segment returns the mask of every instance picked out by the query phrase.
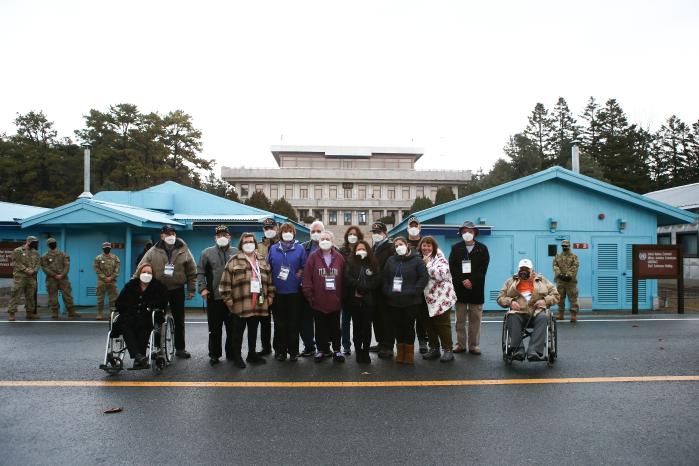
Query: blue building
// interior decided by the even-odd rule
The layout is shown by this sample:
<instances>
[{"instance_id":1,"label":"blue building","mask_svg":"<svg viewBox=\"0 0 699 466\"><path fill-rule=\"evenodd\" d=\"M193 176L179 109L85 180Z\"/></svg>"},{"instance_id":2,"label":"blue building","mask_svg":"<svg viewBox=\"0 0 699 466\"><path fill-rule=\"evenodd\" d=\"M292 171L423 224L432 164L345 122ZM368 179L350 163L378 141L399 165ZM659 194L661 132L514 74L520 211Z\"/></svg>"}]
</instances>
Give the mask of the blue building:
<instances>
[{"instance_id":1,"label":"blue building","mask_svg":"<svg viewBox=\"0 0 699 466\"><path fill-rule=\"evenodd\" d=\"M172 182L165 183L139 191L107 191L98 193L91 197L82 197L71 203L52 209L46 209L24 218L18 222L22 230L15 228L21 238L34 233L40 240L40 254L47 252L46 239L53 235L58 241L59 247L71 256L71 267L69 275L76 305L90 306L95 304L96 276L92 266L94 258L101 252L101 244L106 241L112 242L112 252L119 256L122 266L117 286L121 288L134 271L138 255L142 252L147 242L159 240L159 229L166 224L173 225L179 235L188 245L197 261L203 248L213 245L214 227L220 224L229 225L233 237L232 242L236 246L241 232L252 231L262 237L262 220L271 216L278 222L289 221L286 217L274 214ZM308 238L308 229L301 224L295 223L301 241ZM187 301L187 306L201 307L203 303L198 294L193 301ZM45 277L39 273L39 294L45 293Z\"/></svg>"},{"instance_id":2,"label":"blue building","mask_svg":"<svg viewBox=\"0 0 699 466\"><path fill-rule=\"evenodd\" d=\"M614 309L631 309L631 245L636 244L655 244L658 226L691 223L697 219L695 214L559 167L553 167L538 173L416 213L422 225L422 234L434 236L447 256L453 243L459 242L458 227L464 220L471 220L479 226L480 235L477 239L488 246L492 257L486 281L485 310L500 309L495 300L504 280L514 273L519 260L526 257L532 259L537 270L552 280L552 261L564 239L570 240L580 260L579 283L581 309L607 310ZM657 296L657 281L650 280L639 282L639 308L652 309ZM407 235L407 219L390 230L390 236Z\"/></svg>"}]
</instances>

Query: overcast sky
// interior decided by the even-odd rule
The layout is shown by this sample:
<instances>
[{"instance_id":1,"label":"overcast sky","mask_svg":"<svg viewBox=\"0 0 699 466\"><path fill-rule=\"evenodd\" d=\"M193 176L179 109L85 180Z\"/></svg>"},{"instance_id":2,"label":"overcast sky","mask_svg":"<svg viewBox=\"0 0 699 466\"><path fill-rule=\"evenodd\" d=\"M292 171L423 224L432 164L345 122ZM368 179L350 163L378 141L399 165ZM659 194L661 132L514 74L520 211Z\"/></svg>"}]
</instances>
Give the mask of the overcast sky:
<instances>
[{"instance_id":1,"label":"overcast sky","mask_svg":"<svg viewBox=\"0 0 699 466\"><path fill-rule=\"evenodd\" d=\"M618 99L632 121L655 129L673 112L688 123L699 120L699 1L444 1L251 1L240 2L186 1L54 1L0 0L0 132L12 133L16 113L42 109L64 137L83 125L82 116L91 108L106 110L110 104L133 102L144 112L184 109L203 132L204 156L227 166L275 166L268 146L281 143L304 145L347 145L420 146L426 150L418 168L489 169L502 152L508 136L522 130L536 101L552 107L561 95L578 115L589 97Z\"/></svg>"}]
</instances>

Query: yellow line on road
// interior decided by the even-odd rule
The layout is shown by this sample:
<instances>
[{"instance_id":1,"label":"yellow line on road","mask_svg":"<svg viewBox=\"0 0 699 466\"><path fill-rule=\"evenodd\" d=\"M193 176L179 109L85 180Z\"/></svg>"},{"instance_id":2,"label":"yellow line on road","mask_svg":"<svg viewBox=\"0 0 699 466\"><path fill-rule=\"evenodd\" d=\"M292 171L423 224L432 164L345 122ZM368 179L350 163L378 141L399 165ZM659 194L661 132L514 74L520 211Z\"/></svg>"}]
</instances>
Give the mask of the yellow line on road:
<instances>
[{"instance_id":1,"label":"yellow line on road","mask_svg":"<svg viewBox=\"0 0 699 466\"><path fill-rule=\"evenodd\" d=\"M365 381L351 381L347 382L339 381L318 382L308 381L301 382L207 381L120 381L114 380L96 381L80 381L20 380L14 381L8 380L0 381L0 387L25 387L48 388L77 387L96 387L100 388L115 387L173 387L196 388L351 388L374 387L425 387L458 386L511 385L564 384L591 383L630 383L653 382L676 382L699 381L699 375L694 376L658 376L614 377L560 378L518 379L446 380Z\"/></svg>"}]
</instances>

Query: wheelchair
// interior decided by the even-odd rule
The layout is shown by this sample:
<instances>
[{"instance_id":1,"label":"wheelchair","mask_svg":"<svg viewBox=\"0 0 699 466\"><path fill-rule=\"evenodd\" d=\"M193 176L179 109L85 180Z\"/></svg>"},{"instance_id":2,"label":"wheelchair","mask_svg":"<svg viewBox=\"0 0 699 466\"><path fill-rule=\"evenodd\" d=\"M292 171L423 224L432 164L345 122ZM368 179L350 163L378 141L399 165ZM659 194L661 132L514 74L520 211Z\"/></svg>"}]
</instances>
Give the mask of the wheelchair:
<instances>
[{"instance_id":1,"label":"wheelchair","mask_svg":"<svg viewBox=\"0 0 699 466\"><path fill-rule=\"evenodd\" d=\"M502 331L502 345L503 359L506 365L511 365L513 361L513 357L515 353L524 347L525 340L533 334L534 318L530 317L527 323L522 330L522 337L518 347L513 347L510 343L510 333L507 325L507 321L511 314L507 312L503 320ZM552 367L558 355L557 348L557 335L556 318L547 308L545 312L547 322L544 352L544 359L546 360L548 367Z\"/></svg>"},{"instance_id":2,"label":"wheelchair","mask_svg":"<svg viewBox=\"0 0 699 466\"><path fill-rule=\"evenodd\" d=\"M145 356L151 361L150 366L154 373L158 374L174 360L175 349L174 344L174 319L170 313L160 309L152 309L151 314L153 329L150 334ZM119 313L115 311L110 312L109 329L103 363L98 367L110 374L116 374L125 369L124 362L127 352L127 346L120 328Z\"/></svg>"}]
</instances>

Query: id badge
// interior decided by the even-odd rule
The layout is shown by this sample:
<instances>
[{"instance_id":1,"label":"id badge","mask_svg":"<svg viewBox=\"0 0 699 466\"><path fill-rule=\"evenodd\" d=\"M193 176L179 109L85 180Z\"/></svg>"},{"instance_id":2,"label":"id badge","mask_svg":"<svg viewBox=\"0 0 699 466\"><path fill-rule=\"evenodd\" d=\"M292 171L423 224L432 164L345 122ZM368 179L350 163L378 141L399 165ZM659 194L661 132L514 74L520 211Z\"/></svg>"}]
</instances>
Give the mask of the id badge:
<instances>
[{"instance_id":1,"label":"id badge","mask_svg":"<svg viewBox=\"0 0 699 466\"><path fill-rule=\"evenodd\" d=\"M261 285L260 281L256 279L252 279L250 285L251 294L252 293L258 293L258 295L261 291Z\"/></svg>"},{"instance_id":2,"label":"id badge","mask_svg":"<svg viewBox=\"0 0 699 466\"><path fill-rule=\"evenodd\" d=\"M325 289L328 290L335 290L335 277L326 277L325 280Z\"/></svg>"},{"instance_id":3,"label":"id badge","mask_svg":"<svg viewBox=\"0 0 699 466\"><path fill-rule=\"evenodd\" d=\"M465 274L470 274L472 270L471 265L471 261L469 260L463 260L462 263L462 273Z\"/></svg>"},{"instance_id":4,"label":"id badge","mask_svg":"<svg viewBox=\"0 0 699 466\"><path fill-rule=\"evenodd\" d=\"M164 268L164 276L167 277L172 277L174 274L174 264L166 264Z\"/></svg>"},{"instance_id":5,"label":"id badge","mask_svg":"<svg viewBox=\"0 0 699 466\"><path fill-rule=\"evenodd\" d=\"M281 280L286 281L288 277L290 272L290 268L286 266L282 266L277 277Z\"/></svg>"},{"instance_id":6,"label":"id badge","mask_svg":"<svg viewBox=\"0 0 699 466\"><path fill-rule=\"evenodd\" d=\"M529 304L530 301L532 296L532 292L526 291L522 293L522 295Z\"/></svg>"},{"instance_id":7,"label":"id badge","mask_svg":"<svg viewBox=\"0 0 699 466\"><path fill-rule=\"evenodd\" d=\"M401 293L402 291L402 284L403 280L402 277L394 277L392 291L397 293Z\"/></svg>"}]
</instances>

